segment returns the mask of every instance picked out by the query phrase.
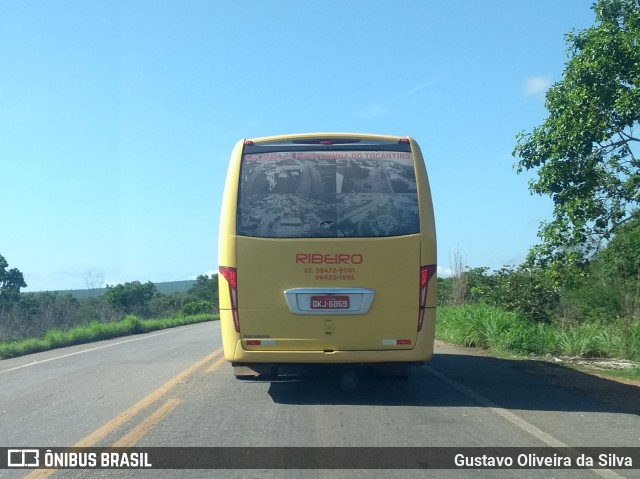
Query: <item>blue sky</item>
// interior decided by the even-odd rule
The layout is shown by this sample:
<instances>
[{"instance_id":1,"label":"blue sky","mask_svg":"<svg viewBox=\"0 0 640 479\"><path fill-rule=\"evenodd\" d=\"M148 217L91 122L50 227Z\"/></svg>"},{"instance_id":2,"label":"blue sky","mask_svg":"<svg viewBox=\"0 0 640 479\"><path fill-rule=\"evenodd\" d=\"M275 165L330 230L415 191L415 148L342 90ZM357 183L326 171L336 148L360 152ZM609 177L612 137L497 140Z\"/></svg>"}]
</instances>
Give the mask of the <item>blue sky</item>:
<instances>
[{"instance_id":1,"label":"blue sky","mask_svg":"<svg viewBox=\"0 0 640 479\"><path fill-rule=\"evenodd\" d=\"M591 0L392 1L165 1L161 0L93 1L0 0L0 253L26 276L27 291L85 288L88 271L110 284L135 280L156 282L188 279L217 269L217 231L221 196L229 153L238 138L317 131L351 131L414 136L425 154L435 206L440 268L444 275L457 249L470 267L520 263L535 242L539 221L551 218L551 200L530 195L526 184L531 175L516 175L511 154L518 131L529 130L545 120L544 90L561 78L566 59L564 33L594 24Z\"/></svg>"}]
</instances>

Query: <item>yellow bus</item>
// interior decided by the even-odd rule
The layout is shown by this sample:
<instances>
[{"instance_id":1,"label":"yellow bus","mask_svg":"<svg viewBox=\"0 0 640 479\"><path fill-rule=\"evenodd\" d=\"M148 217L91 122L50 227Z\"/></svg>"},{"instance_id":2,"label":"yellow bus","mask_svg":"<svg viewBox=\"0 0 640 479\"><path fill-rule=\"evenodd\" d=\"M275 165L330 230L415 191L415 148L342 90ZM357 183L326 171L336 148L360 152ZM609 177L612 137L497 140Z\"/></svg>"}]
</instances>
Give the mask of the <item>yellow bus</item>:
<instances>
[{"instance_id":1,"label":"yellow bus","mask_svg":"<svg viewBox=\"0 0 640 479\"><path fill-rule=\"evenodd\" d=\"M436 299L436 233L430 188L421 149L413 138L405 137L343 133L315 133L277 136L239 140L231 154L222 203L219 232L219 304L224 356L233 365L236 376L274 373L277 365L321 363L352 365L402 366L422 363L433 355Z\"/></svg>"}]
</instances>

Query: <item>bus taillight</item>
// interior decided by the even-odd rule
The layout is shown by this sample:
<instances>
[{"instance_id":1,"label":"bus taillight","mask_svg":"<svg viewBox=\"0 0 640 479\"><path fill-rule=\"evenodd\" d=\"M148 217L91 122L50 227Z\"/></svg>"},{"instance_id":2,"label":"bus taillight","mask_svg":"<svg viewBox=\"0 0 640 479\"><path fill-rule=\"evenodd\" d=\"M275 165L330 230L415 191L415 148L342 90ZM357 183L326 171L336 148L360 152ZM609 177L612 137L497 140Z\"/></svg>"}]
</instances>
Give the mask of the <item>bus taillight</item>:
<instances>
[{"instance_id":1,"label":"bus taillight","mask_svg":"<svg viewBox=\"0 0 640 479\"><path fill-rule=\"evenodd\" d=\"M433 265L420 266L420 284L419 311L418 324L417 331L421 331L423 325L426 305L426 301L429 281L436 272L437 267L435 264Z\"/></svg>"},{"instance_id":2,"label":"bus taillight","mask_svg":"<svg viewBox=\"0 0 640 479\"><path fill-rule=\"evenodd\" d=\"M219 269L221 275L226 279L229 286L229 292L231 304L234 326L236 332L240 333L239 320L238 308L237 291L237 269L233 267L228 267L220 266Z\"/></svg>"}]
</instances>

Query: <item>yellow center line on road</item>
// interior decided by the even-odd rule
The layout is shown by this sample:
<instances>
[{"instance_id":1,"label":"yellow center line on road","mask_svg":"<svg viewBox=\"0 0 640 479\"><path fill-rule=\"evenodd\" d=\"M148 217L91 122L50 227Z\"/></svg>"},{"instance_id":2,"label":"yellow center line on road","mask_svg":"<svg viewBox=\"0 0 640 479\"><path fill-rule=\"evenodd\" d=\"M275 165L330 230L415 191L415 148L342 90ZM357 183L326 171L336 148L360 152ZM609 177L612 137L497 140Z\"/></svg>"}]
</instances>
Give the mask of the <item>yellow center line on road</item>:
<instances>
[{"instance_id":1,"label":"yellow center line on road","mask_svg":"<svg viewBox=\"0 0 640 479\"><path fill-rule=\"evenodd\" d=\"M128 433L112 445L112 447L132 447L169 413L179 404L183 401L174 397L166 402L153 413Z\"/></svg>"},{"instance_id":2,"label":"yellow center line on road","mask_svg":"<svg viewBox=\"0 0 640 479\"><path fill-rule=\"evenodd\" d=\"M208 367L206 371L209 372L213 372L220 368L226 361L227 360L223 357L222 357Z\"/></svg>"},{"instance_id":3,"label":"yellow center line on road","mask_svg":"<svg viewBox=\"0 0 640 479\"><path fill-rule=\"evenodd\" d=\"M84 438L72 445L71 447L94 447L100 441L133 418L175 387L215 358L223 351L221 347L198 361L188 368L177 375L134 405L124 411L119 415L106 423ZM56 469L39 469L25 476L25 479L37 479L45 478L56 472Z\"/></svg>"},{"instance_id":4,"label":"yellow center line on road","mask_svg":"<svg viewBox=\"0 0 640 479\"><path fill-rule=\"evenodd\" d=\"M128 421L151 404L167 393L177 385L193 374L222 352L222 348L220 348L200 360L170 380L162 386L154 391L146 397L83 439L74 444L73 447L90 447L95 445L101 440L117 428Z\"/></svg>"}]
</instances>

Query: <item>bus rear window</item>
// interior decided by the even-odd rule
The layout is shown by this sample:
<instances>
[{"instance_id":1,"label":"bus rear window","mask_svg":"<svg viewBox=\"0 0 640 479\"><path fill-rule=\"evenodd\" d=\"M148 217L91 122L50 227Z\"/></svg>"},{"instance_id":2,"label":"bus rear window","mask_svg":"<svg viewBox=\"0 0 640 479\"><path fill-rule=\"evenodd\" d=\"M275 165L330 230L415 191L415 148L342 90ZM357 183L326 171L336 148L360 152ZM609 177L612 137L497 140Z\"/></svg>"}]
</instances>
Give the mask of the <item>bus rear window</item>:
<instances>
[{"instance_id":1,"label":"bus rear window","mask_svg":"<svg viewBox=\"0 0 640 479\"><path fill-rule=\"evenodd\" d=\"M237 235L268 238L300 238L377 237L405 235L419 233L419 211L414 167L411 153L404 151L277 151L245 154L242 159L238 206Z\"/></svg>"}]
</instances>

